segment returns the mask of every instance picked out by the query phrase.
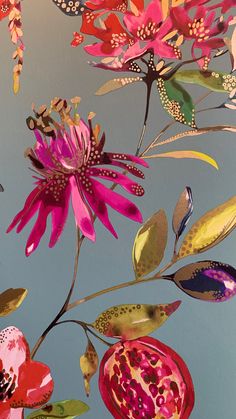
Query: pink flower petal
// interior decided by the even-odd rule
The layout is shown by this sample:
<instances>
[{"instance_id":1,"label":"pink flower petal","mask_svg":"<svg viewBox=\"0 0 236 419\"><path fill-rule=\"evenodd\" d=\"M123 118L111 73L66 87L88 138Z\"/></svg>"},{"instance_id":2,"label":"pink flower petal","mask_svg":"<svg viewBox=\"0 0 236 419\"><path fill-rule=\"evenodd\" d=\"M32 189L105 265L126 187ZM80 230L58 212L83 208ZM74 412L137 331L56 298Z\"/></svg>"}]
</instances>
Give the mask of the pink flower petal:
<instances>
[{"instance_id":1,"label":"pink flower petal","mask_svg":"<svg viewBox=\"0 0 236 419\"><path fill-rule=\"evenodd\" d=\"M137 222L142 222L142 216L139 210L135 204L134 204L126 198L115 192L109 189L100 183L93 179L91 179L92 184L94 189L94 193L103 201L105 202L115 210L121 214Z\"/></svg>"},{"instance_id":2,"label":"pink flower petal","mask_svg":"<svg viewBox=\"0 0 236 419\"><path fill-rule=\"evenodd\" d=\"M70 179L71 190L72 202L76 223L79 228L84 235L85 236L94 242L96 237L91 213L83 197L79 182L77 182L75 176L71 176Z\"/></svg>"},{"instance_id":3,"label":"pink flower petal","mask_svg":"<svg viewBox=\"0 0 236 419\"><path fill-rule=\"evenodd\" d=\"M52 210L52 207L47 205L47 207L43 201L42 200L39 209L38 216L34 226L27 241L25 252L26 256L28 256L34 251L35 251L39 244L43 235L44 235L46 228L47 222L47 218L49 214Z\"/></svg>"},{"instance_id":4,"label":"pink flower petal","mask_svg":"<svg viewBox=\"0 0 236 419\"><path fill-rule=\"evenodd\" d=\"M69 183L64 193L64 204L59 206L54 207L52 210L52 231L50 239L49 246L50 248L54 246L59 239L63 231L68 215L70 196L71 189Z\"/></svg>"},{"instance_id":5,"label":"pink flower petal","mask_svg":"<svg viewBox=\"0 0 236 419\"><path fill-rule=\"evenodd\" d=\"M114 160L130 161L138 164L148 168L149 166L147 162L143 159L139 157L133 155L117 153L110 153L105 152L104 155L104 157L110 159L112 162L111 164L113 164L113 159Z\"/></svg>"},{"instance_id":6,"label":"pink flower petal","mask_svg":"<svg viewBox=\"0 0 236 419\"><path fill-rule=\"evenodd\" d=\"M104 45L104 43L93 43L95 44L88 45L84 47L84 50L91 55L96 56L116 56L121 54L123 50L121 47L113 48L108 51L107 51L103 49Z\"/></svg>"},{"instance_id":7,"label":"pink flower petal","mask_svg":"<svg viewBox=\"0 0 236 419\"><path fill-rule=\"evenodd\" d=\"M138 196L142 196L144 193L144 189L137 183L132 181L126 176L116 171L112 170L103 169L97 168L91 168L89 171L89 175L101 178L112 181L113 182L122 186L125 190L134 195Z\"/></svg>"},{"instance_id":8,"label":"pink flower petal","mask_svg":"<svg viewBox=\"0 0 236 419\"><path fill-rule=\"evenodd\" d=\"M3 419L24 419L23 410L23 408L11 408L9 407L9 403L0 403L0 418Z\"/></svg>"},{"instance_id":9,"label":"pink flower petal","mask_svg":"<svg viewBox=\"0 0 236 419\"><path fill-rule=\"evenodd\" d=\"M28 344L25 339L24 336L20 330L13 326L3 329L0 333L0 355L1 369L5 369L6 373L12 370L17 377L20 366L30 357Z\"/></svg>"},{"instance_id":10,"label":"pink flower petal","mask_svg":"<svg viewBox=\"0 0 236 419\"><path fill-rule=\"evenodd\" d=\"M102 200L97 197L95 192L92 193L94 194L87 193L89 192L84 191L84 193L88 202L94 213L103 224L111 233L115 238L119 238L111 223L109 219L107 208L105 204Z\"/></svg>"}]
</instances>

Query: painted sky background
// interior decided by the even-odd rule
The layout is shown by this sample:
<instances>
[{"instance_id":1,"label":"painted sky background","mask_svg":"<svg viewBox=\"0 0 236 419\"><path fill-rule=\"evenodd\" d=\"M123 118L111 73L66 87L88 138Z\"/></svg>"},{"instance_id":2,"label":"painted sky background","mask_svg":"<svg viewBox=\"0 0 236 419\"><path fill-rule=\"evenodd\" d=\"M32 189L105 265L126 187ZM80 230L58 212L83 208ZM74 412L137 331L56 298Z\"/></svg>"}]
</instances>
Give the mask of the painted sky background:
<instances>
[{"instance_id":1,"label":"painted sky background","mask_svg":"<svg viewBox=\"0 0 236 419\"><path fill-rule=\"evenodd\" d=\"M6 191L0 195L0 251L1 290L11 287L24 287L29 289L28 297L17 312L1 321L1 328L14 324L23 331L31 346L55 316L63 302L70 285L73 269L75 234L74 220L71 214L60 242L51 251L47 246L49 234L45 235L38 250L28 259L24 254L24 246L30 230L30 225L18 237L14 232L6 236L5 231L13 216L21 209L25 199L32 188L32 180L27 161L24 157L24 150L33 144L34 139L25 122L26 117L30 114L32 101L37 105L48 104L54 96L68 98L78 95L83 99L80 107L81 115L85 117L90 110L96 112L97 119L106 133L107 141L106 150L128 152L134 152L141 129L145 104L144 85L134 85L102 97L97 97L93 94L101 84L113 77L111 73L90 67L87 63L89 57L83 51L81 46L76 49L70 47L73 31L79 30L80 18L71 18L61 14L50 0L24 0L22 4L24 37L26 46L24 68L21 78L21 89L16 98L12 92L12 47L7 30L7 19L0 24L0 180ZM170 346L180 354L188 365L195 385L196 401L191 419L233 419L235 415L236 371L236 299L220 304L203 303L186 296L172 284L162 281L123 290L109 294L87 303L69 313L67 317L92 322L101 311L115 304L130 303L168 303L178 299L183 301L182 306L153 336ZM169 218L171 239L171 217L177 198L187 184L192 188L194 201L194 213L191 221L196 221L203 213L223 202L235 194L235 163L236 139L233 133L217 133L212 135L184 139L173 145L163 147L162 151L177 149L193 149L211 154L219 163L219 172L210 166L195 160L154 160L146 174L144 185L146 192L144 199L136 199L145 219L161 208L165 209ZM119 240L115 240L101 225L97 224L97 243L86 242L82 249L79 265L79 277L75 295L79 298L98 290L133 278L131 255L132 242L139 226L113 212L112 219L119 234ZM79 358L85 350L86 342L81 329L74 325L57 327L49 336L35 358L50 365L55 382L55 389L52 400L76 398L86 401L92 407L86 418L110 418L98 392L96 375L92 381L90 399L86 400L79 365ZM222 243L199 257L184 260L178 266L198 260L211 259L221 261L236 266L236 231ZM146 145L167 122L168 118L160 106L157 95L153 93L146 141ZM198 121L199 126L215 125L219 123L235 123L235 113L220 110L199 116ZM218 59L219 69L231 70L228 58L224 57ZM203 105L214 105L221 97L214 93ZM95 342L100 358L106 349L102 344ZM196 88L191 90L195 99L205 90ZM165 262L169 260L172 249L170 240Z\"/></svg>"}]
</instances>

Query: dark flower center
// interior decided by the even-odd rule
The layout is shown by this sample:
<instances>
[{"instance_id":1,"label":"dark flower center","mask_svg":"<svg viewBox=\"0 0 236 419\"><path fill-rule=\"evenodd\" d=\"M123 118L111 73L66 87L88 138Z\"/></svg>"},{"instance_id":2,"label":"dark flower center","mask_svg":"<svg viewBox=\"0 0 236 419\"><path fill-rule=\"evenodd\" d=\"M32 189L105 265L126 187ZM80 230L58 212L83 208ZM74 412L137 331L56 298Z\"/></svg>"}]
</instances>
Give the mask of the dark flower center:
<instances>
[{"instance_id":1,"label":"dark flower center","mask_svg":"<svg viewBox=\"0 0 236 419\"><path fill-rule=\"evenodd\" d=\"M17 375L13 374L13 370L11 368L9 373L4 370L6 369L2 369L0 372L0 401L2 401L9 400L12 396L15 390L16 386L16 376Z\"/></svg>"}]
</instances>

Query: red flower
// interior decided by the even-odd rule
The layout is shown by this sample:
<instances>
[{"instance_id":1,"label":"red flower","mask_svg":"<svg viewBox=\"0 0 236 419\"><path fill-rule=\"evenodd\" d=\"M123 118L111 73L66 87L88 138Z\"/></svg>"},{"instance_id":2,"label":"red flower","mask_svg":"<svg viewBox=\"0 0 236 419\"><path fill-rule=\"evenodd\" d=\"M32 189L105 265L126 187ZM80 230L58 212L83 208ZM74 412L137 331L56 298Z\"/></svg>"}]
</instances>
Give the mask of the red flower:
<instances>
[{"instance_id":1,"label":"red flower","mask_svg":"<svg viewBox=\"0 0 236 419\"><path fill-rule=\"evenodd\" d=\"M120 12L125 13L127 9L128 4L128 0L91 0L93 1L88 1L85 3L88 8L92 10L111 10Z\"/></svg>"},{"instance_id":2,"label":"red flower","mask_svg":"<svg viewBox=\"0 0 236 419\"><path fill-rule=\"evenodd\" d=\"M8 16L15 5L9 0L0 0L0 20L1 20Z\"/></svg>"},{"instance_id":3,"label":"red flower","mask_svg":"<svg viewBox=\"0 0 236 419\"><path fill-rule=\"evenodd\" d=\"M53 391L53 381L48 367L41 363L30 359L30 353L28 344L21 331L14 327L8 327L0 332L0 419L23 419L23 408L36 408L40 407L49 400Z\"/></svg>"},{"instance_id":4,"label":"red flower","mask_svg":"<svg viewBox=\"0 0 236 419\"><path fill-rule=\"evenodd\" d=\"M105 353L100 366L99 387L102 398L107 408L115 419L152 419L157 418L168 419L173 418L184 419L188 419L194 406L194 390L192 380L190 374L186 365L179 355L170 348L159 341L150 337L143 337L136 340L119 342L114 345Z\"/></svg>"},{"instance_id":5,"label":"red flower","mask_svg":"<svg viewBox=\"0 0 236 419\"><path fill-rule=\"evenodd\" d=\"M220 17L216 17L216 13L214 9L218 6L213 6L208 8L202 5L208 1L205 0L193 0L183 6L173 7L170 12L170 15L173 21L174 26L179 32L183 34L184 39L193 39L192 52L193 58L196 58L195 50L200 48L203 58L198 61L200 68L207 69L211 56L215 50L225 46L224 37L220 37L217 35L223 34L227 31L229 22L232 18L231 16L226 22ZM191 16L194 8L197 8L193 17Z\"/></svg>"},{"instance_id":6,"label":"red flower","mask_svg":"<svg viewBox=\"0 0 236 419\"><path fill-rule=\"evenodd\" d=\"M73 35L74 38L73 39L71 42L71 46L74 47L76 47L80 45L84 40L84 36L77 32L74 32Z\"/></svg>"}]
</instances>

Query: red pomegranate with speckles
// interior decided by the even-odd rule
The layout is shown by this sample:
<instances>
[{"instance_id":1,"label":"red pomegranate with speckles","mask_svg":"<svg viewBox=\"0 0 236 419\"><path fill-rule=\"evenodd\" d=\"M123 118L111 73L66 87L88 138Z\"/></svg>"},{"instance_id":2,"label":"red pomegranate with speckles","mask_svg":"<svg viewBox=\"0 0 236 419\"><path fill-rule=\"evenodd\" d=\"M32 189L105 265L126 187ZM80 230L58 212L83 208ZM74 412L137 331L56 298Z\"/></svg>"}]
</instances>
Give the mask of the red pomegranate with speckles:
<instances>
[{"instance_id":1,"label":"red pomegranate with speckles","mask_svg":"<svg viewBox=\"0 0 236 419\"><path fill-rule=\"evenodd\" d=\"M102 398L107 408L115 419L188 419L194 406L194 390L192 380L188 369L185 363L179 355L166 345L157 340L150 337L143 337L135 340L121 341L115 344L105 353L100 366L99 387Z\"/></svg>"}]
</instances>

